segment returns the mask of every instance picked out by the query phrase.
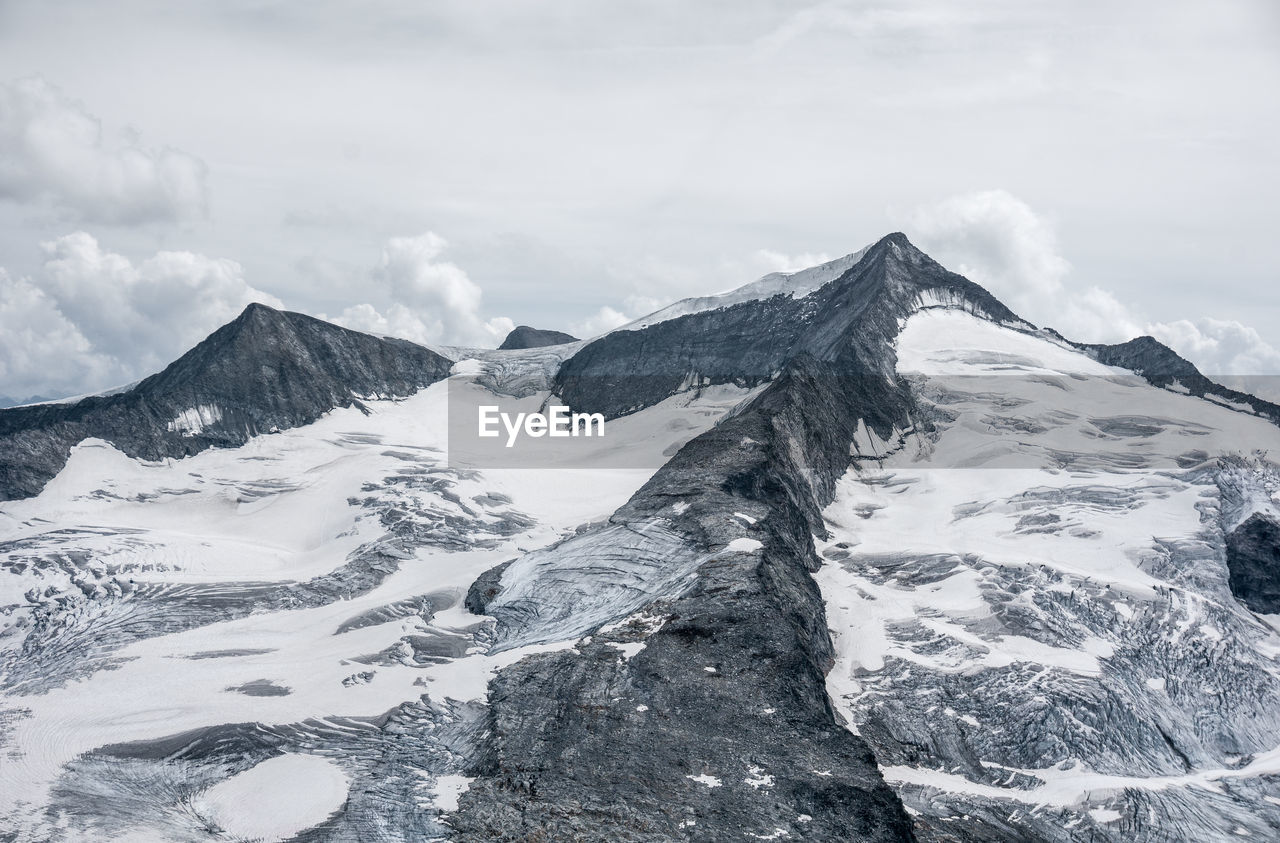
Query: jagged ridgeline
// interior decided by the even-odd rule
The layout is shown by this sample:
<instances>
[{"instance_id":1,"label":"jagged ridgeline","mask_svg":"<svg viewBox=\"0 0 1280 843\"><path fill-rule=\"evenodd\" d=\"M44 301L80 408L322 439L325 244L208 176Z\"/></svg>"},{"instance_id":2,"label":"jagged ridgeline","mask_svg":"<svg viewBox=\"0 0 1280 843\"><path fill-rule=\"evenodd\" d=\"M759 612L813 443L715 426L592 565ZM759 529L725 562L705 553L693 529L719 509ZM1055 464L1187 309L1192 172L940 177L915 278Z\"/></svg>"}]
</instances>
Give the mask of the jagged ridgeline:
<instances>
[{"instance_id":1,"label":"jagged ridgeline","mask_svg":"<svg viewBox=\"0 0 1280 843\"><path fill-rule=\"evenodd\" d=\"M37 840L153 839L724 841L754 840L1091 841L1273 839L1280 827L1280 599L1280 472L1265 452L1280 446L1280 407L1218 385L1149 336L1116 346L1078 344L1031 324L894 233L853 255L798 273L771 275L725 295L686 300L591 341L521 326L496 350L422 348L255 306L159 374L118 395L0 411L6 611L0 679L0 836ZM551 399L609 419L607 444L652 469L460 468L449 464L443 406L453 388L544 406Z\"/></svg>"}]
</instances>

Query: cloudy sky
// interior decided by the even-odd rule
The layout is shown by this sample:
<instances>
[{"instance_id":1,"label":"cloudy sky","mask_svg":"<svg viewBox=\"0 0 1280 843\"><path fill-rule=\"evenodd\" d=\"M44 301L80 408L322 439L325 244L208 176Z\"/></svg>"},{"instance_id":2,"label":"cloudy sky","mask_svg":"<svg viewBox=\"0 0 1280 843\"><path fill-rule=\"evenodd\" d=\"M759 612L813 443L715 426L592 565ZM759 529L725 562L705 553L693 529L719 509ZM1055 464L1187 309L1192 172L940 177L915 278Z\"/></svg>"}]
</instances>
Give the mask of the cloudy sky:
<instances>
[{"instance_id":1,"label":"cloudy sky","mask_svg":"<svg viewBox=\"0 0 1280 843\"><path fill-rule=\"evenodd\" d=\"M429 342L495 345L514 321L590 335L680 297L704 294L850 252L897 229L945 264L985 284L1027 318L1085 340L1116 340L1153 332L1214 374L1280 374L1280 6L1272 0L1130 2L787 2L783 0L438 0L317 0L288 3L269 0L0 0L0 396L63 395L110 387L156 370L254 300L325 316L353 327Z\"/></svg>"}]
</instances>

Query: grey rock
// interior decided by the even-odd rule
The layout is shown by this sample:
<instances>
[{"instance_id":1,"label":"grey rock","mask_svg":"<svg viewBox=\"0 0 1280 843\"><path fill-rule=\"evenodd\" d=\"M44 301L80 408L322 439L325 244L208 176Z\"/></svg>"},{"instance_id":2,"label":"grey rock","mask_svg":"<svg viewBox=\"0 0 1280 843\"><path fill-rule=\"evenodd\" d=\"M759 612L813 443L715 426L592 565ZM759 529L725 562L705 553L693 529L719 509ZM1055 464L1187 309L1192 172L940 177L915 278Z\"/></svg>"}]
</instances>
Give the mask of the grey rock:
<instances>
[{"instance_id":1,"label":"grey rock","mask_svg":"<svg viewBox=\"0 0 1280 843\"><path fill-rule=\"evenodd\" d=\"M948 271L919 251L900 233L880 239L851 269L810 295L798 300L784 295L676 318L637 331L619 330L590 343L562 365L555 379L555 390L573 409L617 417L652 405L692 385L735 384L752 387L774 379L792 359L804 353L822 361L849 363L844 372L893 379L895 359L890 342L897 332L897 322L922 301L949 301L998 321L1025 325L1011 311L976 284Z\"/></svg>"},{"instance_id":2,"label":"grey rock","mask_svg":"<svg viewBox=\"0 0 1280 843\"><path fill-rule=\"evenodd\" d=\"M501 579L504 573L514 560L509 560L488 570L475 580L469 588L464 602L465 608L472 613L478 615L488 614L488 606L499 593Z\"/></svg>"},{"instance_id":3,"label":"grey rock","mask_svg":"<svg viewBox=\"0 0 1280 843\"><path fill-rule=\"evenodd\" d=\"M543 347L577 342L578 338L563 332L551 330L538 329L523 325L517 327L510 332L499 347L499 350L514 350Z\"/></svg>"},{"instance_id":4,"label":"grey rock","mask_svg":"<svg viewBox=\"0 0 1280 843\"><path fill-rule=\"evenodd\" d=\"M1280 613L1280 523L1260 513L1251 516L1227 536L1226 551L1232 593L1253 611L1266 614Z\"/></svg>"},{"instance_id":5,"label":"grey rock","mask_svg":"<svg viewBox=\"0 0 1280 843\"><path fill-rule=\"evenodd\" d=\"M252 436L309 424L336 407L362 406L362 398L406 396L447 376L453 362L437 353L403 340L381 338L345 329L299 313L282 312L253 303L235 320L221 328L161 372L118 394L85 398L73 404L49 404L0 410L0 501L36 495L65 463L71 447L89 436L104 439L131 456L151 460L185 457L208 448L240 446Z\"/></svg>"},{"instance_id":6,"label":"grey rock","mask_svg":"<svg viewBox=\"0 0 1280 843\"><path fill-rule=\"evenodd\" d=\"M1229 403L1251 407L1254 413L1280 425L1280 405L1217 383L1202 374L1194 365L1151 336L1143 336L1120 344L1094 344L1070 343L1076 347L1086 351L1101 363L1131 370L1155 386L1166 387L1179 385L1197 397L1219 398ZM1061 338L1055 331L1050 333Z\"/></svg>"}]
</instances>

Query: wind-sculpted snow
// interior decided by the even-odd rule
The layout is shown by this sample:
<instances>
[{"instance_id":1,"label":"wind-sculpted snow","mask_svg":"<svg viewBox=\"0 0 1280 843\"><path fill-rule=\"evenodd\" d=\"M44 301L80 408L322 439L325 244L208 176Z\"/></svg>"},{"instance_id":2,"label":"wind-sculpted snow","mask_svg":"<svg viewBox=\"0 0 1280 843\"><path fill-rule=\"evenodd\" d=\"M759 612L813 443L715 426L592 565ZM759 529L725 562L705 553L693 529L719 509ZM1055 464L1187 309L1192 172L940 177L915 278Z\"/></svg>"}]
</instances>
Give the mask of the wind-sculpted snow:
<instances>
[{"instance_id":1,"label":"wind-sculpted snow","mask_svg":"<svg viewBox=\"0 0 1280 843\"><path fill-rule=\"evenodd\" d=\"M937 427L932 435L912 437L901 451L851 470L824 514L829 535L818 543L826 564L818 571L838 656L827 686L850 726L871 744L886 777L916 816L916 833L923 840L1181 840L1272 839L1280 825L1280 639L1274 619L1254 614L1233 595L1227 537L1249 518L1274 511L1275 468L1254 453L1280 445L1280 429L1261 418L1129 378L1050 339L1007 330L955 311L926 311L910 318L899 339L898 362Z\"/></svg>"},{"instance_id":2,"label":"wind-sculpted snow","mask_svg":"<svg viewBox=\"0 0 1280 843\"><path fill-rule=\"evenodd\" d=\"M803 298L828 283L838 278L858 263L872 247L868 246L859 251L820 265L789 273L771 273L741 287L722 293L708 296L683 299L653 313L622 326L619 330L637 330L682 316L719 309L746 302L760 302L779 295L792 298Z\"/></svg>"}]
</instances>

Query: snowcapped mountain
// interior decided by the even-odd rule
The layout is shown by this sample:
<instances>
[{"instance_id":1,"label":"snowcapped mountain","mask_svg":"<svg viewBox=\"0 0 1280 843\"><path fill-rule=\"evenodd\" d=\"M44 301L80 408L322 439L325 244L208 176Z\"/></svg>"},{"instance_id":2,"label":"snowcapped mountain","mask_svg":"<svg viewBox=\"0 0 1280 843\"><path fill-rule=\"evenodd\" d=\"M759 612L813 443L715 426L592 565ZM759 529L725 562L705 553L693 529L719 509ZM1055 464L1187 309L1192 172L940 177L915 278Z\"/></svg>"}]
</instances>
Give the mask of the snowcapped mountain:
<instances>
[{"instance_id":1,"label":"snowcapped mountain","mask_svg":"<svg viewBox=\"0 0 1280 843\"><path fill-rule=\"evenodd\" d=\"M1080 345L1024 322L982 288L944 269L896 233L840 261L677 305L586 343L535 336L506 350L426 349L255 306L159 374L113 396L0 411L0 840L612 840L1129 841L1275 839L1280 833L1280 466L1280 407L1214 383L1150 337L1114 346ZM570 442L540 463L462 462L469 429L450 417L489 400L533 410L559 403L606 419L605 438Z\"/></svg>"}]
</instances>

